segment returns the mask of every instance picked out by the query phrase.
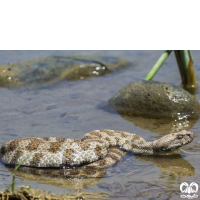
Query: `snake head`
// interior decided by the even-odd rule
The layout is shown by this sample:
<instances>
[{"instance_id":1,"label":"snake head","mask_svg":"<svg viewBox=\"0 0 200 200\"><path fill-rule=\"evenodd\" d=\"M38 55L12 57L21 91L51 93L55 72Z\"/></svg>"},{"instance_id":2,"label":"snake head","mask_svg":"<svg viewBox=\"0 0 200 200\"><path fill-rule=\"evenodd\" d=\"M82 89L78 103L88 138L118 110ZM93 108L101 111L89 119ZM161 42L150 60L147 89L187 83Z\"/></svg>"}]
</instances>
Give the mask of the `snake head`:
<instances>
[{"instance_id":1,"label":"snake head","mask_svg":"<svg viewBox=\"0 0 200 200\"><path fill-rule=\"evenodd\" d=\"M176 150L186 145L191 142L194 138L194 133L190 131L182 130L182 131L174 133L171 133L162 137L159 139L154 141L153 144L153 152L156 153L168 153Z\"/></svg>"}]
</instances>

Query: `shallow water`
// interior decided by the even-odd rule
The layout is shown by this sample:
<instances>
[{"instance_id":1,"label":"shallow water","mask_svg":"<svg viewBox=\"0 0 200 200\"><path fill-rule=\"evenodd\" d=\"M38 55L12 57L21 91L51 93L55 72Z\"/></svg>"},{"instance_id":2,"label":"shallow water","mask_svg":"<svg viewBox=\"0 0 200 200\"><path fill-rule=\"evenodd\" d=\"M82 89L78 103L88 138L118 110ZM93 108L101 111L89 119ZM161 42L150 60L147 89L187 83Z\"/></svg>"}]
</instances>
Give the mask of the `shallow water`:
<instances>
[{"instance_id":1,"label":"shallow water","mask_svg":"<svg viewBox=\"0 0 200 200\"><path fill-rule=\"evenodd\" d=\"M10 89L4 88L0 88L0 145L8 140L13 139L32 136L42 136L47 137L51 136L66 137L80 139L86 132L97 129L108 129L121 130L138 134L146 140L152 140L170 132L188 128L195 133L195 140L184 150L190 153L182 153L168 157L140 157L129 154L125 156L122 162L112 167L107 169L105 177L101 178L84 180L78 179L66 179L55 177L52 178L29 175L23 173L15 174L19 177L16 183L16 188L21 185L29 185L33 188L38 188L56 193L77 192L104 192L112 195L109 199L149 199L153 198L164 199L176 199L180 197L181 193L179 187L182 182L195 182L200 185L200 160L199 162L200 137L199 133L200 127L200 121L183 119L179 121L161 119L157 120L138 118L132 118L125 116L121 116L107 107L107 101L120 89L132 82L144 79L147 74L163 51L0 51L0 65L17 62L49 56L62 55L93 55L118 56L126 59L132 62L132 66L118 70L108 75L82 80L68 82L64 80L49 86L43 86L35 88L27 87L21 87ZM161 69L155 77L154 80L169 82L174 85L180 85L181 80L176 62L172 53ZM12 181L12 177L11 173L13 169L6 168L4 164L0 163L0 190L8 186ZM197 80L199 84L200 76L200 51L192 51L195 62L195 68ZM200 102L199 90L198 88L196 97Z\"/></svg>"}]
</instances>

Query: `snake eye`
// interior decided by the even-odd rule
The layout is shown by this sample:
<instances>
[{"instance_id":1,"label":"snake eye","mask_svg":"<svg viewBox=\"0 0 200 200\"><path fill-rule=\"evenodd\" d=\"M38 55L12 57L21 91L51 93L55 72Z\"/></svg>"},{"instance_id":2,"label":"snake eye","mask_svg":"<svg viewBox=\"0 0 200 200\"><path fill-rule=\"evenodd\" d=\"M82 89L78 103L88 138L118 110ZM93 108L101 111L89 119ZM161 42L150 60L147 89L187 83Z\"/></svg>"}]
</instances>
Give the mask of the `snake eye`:
<instances>
[{"instance_id":1,"label":"snake eye","mask_svg":"<svg viewBox=\"0 0 200 200\"><path fill-rule=\"evenodd\" d=\"M183 135L179 135L178 134L177 139L182 139L183 137Z\"/></svg>"}]
</instances>

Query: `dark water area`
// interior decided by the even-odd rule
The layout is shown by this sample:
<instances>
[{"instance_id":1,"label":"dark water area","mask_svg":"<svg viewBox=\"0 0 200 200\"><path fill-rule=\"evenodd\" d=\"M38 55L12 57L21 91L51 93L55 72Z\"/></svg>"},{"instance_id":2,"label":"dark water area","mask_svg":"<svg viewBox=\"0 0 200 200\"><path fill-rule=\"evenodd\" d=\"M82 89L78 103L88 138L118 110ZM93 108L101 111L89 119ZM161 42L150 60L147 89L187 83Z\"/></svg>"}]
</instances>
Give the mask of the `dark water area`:
<instances>
[{"instance_id":1,"label":"dark water area","mask_svg":"<svg viewBox=\"0 0 200 200\"><path fill-rule=\"evenodd\" d=\"M120 115L108 107L108 100L123 87L132 82L144 79L163 51L0 51L0 65L11 63L19 62L51 56L66 55L85 55L114 56L123 58L127 60L132 64L129 67L123 68L106 75L87 79L72 81L63 80L53 84L36 87L23 86L9 89L0 87L0 145L8 140L31 136L54 137L66 137L70 138L81 139L85 133L93 130L102 129L107 129L120 130L138 134L146 140L150 141L168 133L185 129L189 129L195 133L195 138L193 142L184 148L184 151L168 157L164 156L150 157L127 154L121 162L103 172L104 177L83 179L76 178L50 177L50 172L43 176L28 174L22 171L15 172L17 177L16 188L22 185L29 185L33 188L40 189L57 193L75 192L104 193L111 195L107 199L179 199L181 194L180 188L180 184L184 182L190 183L193 182L200 184L200 161L199 157L200 143L200 123L199 119L182 119L178 120L170 119L147 119L140 117L132 117L124 115ZM167 82L176 86L180 86L181 80L179 72L173 52L153 79L159 81ZM9 168L0 162L0 190L7 187L12 181L13 168ZM200 86L200 51L192 51L197 82ZM197 88L196 97L200 102L199 88Z\"/></svg>"}]
</instances>

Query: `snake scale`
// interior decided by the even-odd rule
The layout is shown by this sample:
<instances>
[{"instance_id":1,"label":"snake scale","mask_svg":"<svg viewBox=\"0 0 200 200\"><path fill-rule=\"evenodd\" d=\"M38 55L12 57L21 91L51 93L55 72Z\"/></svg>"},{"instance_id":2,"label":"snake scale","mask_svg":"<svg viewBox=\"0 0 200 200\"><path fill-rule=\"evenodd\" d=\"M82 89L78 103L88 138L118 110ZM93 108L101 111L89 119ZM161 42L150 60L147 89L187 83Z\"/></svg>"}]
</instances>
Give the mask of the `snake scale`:
<instances>
[{"instance_id":1,"label":"snake scale","mask_svg":"<svg viewBox=\"0 0 200 200\"><path fill-rule=\"evenodd\" d=\"M156 154L168 153L176 150L189 143L194 139L194 132L184 130L176 133L171 133L153 141L148 142L136 134L120 131L101 129L103 130L96 130L86 133L82 139L78 140L66 138L50 137L30 137L7 141L1 146L1 158L4 163L12 165L22 162L22 165L34 167L56 167L67 166L71 167L83 165L101 167L107 167L112 165L121 159L124 154L124 151L128 151L137 154L153 155Z\"/></svg>"}]
</instances>

